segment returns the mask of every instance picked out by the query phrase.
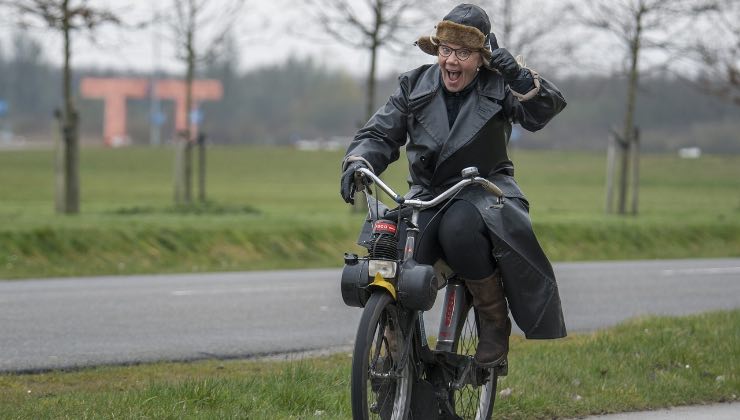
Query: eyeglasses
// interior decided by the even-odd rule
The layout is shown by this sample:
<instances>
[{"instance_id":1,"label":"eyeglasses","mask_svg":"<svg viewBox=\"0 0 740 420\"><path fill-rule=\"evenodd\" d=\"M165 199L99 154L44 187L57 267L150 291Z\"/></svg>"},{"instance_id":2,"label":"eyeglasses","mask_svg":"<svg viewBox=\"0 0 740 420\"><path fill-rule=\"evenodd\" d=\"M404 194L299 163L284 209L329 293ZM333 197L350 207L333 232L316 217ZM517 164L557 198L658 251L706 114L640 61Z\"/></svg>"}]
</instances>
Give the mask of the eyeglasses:
<instances>
[{"instance_id":1,"label":"eyeglasses","mask_svg":"<svg viewBox=\"0 0 740 420\"><path fill-rule=\"evenodd\" d=\"M438 53L444 57L448 57L454 52L457 58L461 61L466 61L474 53L470 49L464 48L455 49L445 45L440 45L438 48Z\"/></svg>"}]
</instances>

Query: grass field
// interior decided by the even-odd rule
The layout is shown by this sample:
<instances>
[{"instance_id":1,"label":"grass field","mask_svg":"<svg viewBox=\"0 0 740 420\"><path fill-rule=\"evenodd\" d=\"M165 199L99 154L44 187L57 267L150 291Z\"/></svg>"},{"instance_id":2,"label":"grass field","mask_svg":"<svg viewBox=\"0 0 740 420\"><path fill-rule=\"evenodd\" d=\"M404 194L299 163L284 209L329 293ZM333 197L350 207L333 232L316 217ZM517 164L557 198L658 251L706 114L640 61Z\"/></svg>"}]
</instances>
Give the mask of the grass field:
<instances>
[{"instance_id":1,"label":"grass field","mask_svg":"<svg viewBox=\"0 0 740 420\"><path fill-rule=\"evenodd\" d=\"M740 393L740 310L676 318L654 317L633 320L611 329L591 334L573 335L564 340L543 341L512 338L509 375L499 382L499 391L507 390L508 397L498 397L495 409L495 419L549 419L723 401L737 401ZM279 362L253 361L209 361L193 363L164 363L123 367L104 367L68 372L55 372L27 375L0 375L0 419L33 419L48 418L91 419L103 418L190 419L234 418L245 419L350 419L349 386L350 359L346 353L327 357Z\"/></svg>"},{"instance_id":2,"label":"grass field","mask_svg":"<svg viewBox=\"0 0 740 420\"><path fill-rule=\"evenodd\" d=\"M153 272L170 272L339 266L342 252L352 249L362 215L352 214L338 196L339 152L306 152L283 148L217 147L209 148L207 192L210 203L186 212L172 206L172 181L173 153L169 148L83 149L81 157L81 215L61 216L53 213L53 153L49 151L0 151L0 278ZM513 154L518 180L530 199L534 227L548 255L554 260L709 257L740 256L740 156L704 156L697 160L682 160L672 156L644 156L641 162L640 216L604 216L604 156L598 154L515 150ZM385 176L388 183L401 191L405 185L405 163L396 163Z\"/></svg>"}]
</instances>

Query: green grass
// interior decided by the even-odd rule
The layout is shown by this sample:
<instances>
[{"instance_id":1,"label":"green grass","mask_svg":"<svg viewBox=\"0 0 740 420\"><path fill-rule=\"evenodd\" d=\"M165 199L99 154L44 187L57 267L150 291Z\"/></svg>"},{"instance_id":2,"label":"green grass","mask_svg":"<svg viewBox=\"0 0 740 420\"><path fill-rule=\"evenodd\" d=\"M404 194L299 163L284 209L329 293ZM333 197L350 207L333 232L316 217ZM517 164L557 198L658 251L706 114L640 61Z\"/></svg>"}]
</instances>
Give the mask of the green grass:
<instances>
[{"instance_id":1,"label":"green grass","mask_svg":"<svg viewBox=\"0 0 740 420\"><path fill-rule=\"evenodd\" d=\"M517 337L512 340L509 375L499 382L499 391L509 389L510 396L497 400L495 412L498 419L547 419L725 401L736 401L740 392L740 309L678 318L654 317L635 319L610 329L590 334L573 335L566 339L553 341L527 341ZM124 367L104 367L74 371L0 376L0 419L171 418L207 419L214 418L265 419L314 418L350 419L349 388L350 359L346 353L328 357L286 361L209 361L193 363L163 363Z\"/></svg>"},{"instance_id":2,"label":"green grass","mask_svg":"<svg viewBox=\"0 0 740 420\"><path fill-rule=\"evenodd\" d=\"M214 147L208 150L208 203L185 210L172 204L172 150L165 148L83 149L81 157L81 214L72 217L53 214L53 153L49 151L0 151L0 278L153 272L173 272L339 266L343 251L351 250L363 215L350 213L338 194L340 152L304 152L286 148ZM682 160L672 156L643 156L639 217L603 215L604 155L584 153L516 150L513 154L519 182L530 200L534 227L548 255L555 261L599 259L713 257L740 256L740 156L705 156L697 160ZM399 161L384 175L388 183L401 191L405 187L405 163Z\"/></svg>"}]
</instances>

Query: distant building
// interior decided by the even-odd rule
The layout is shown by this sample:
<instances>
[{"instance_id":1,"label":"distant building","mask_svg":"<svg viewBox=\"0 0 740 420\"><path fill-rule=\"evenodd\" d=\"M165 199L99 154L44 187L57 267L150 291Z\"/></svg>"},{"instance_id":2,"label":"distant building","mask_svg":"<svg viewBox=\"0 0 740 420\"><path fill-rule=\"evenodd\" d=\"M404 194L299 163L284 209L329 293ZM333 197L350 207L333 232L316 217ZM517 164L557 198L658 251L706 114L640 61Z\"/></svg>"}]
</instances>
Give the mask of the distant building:
<instances>
[{"instance_id":1,"label":"distant building","mask_svg":"<svg viewBox=\"0 0 740 420\"><path fill-rule=\"evenodd\" d=\"M192 110L186 110L186 88L184 80L174 79L161 79L152 84L149 79L137 78L105 78L87 77L82 79L80 90L83 98L104 99L104 108L103 137L106 145L116 147L130 144L130 139L126 130L126 121L127 115L126 100L131 99L143 99L152 95L164 100L171 100L175 102L175 130L184 131L188 124L188 114L190 114L190 123L192 127L200 123L199 119L192 117L202 115L197 112L199 102L220 100L223 95L223 88L219 80L194 80L192 86Z\"/></svg>"},{"instance_id":2,"label":"distant building","mask_svg":"<svg viewBox=\"0 0 740 420\"><path fill-rule=\"evenodd\" d=\"M678 153L680 158L687 159L696 159L700 157L701 155L701 149L698 147L685 147L687 148L683 148L679 149Z\"/></svg>"},{"instance_id":3,"label":"distant building","mask_svg":"<svg viewBox=\"0 0 740 420\"><path fill-rule=\"evenodd\" d=\"M304 151L320 151L318 150L331 151L344 150L348 146L352 139L352 137L337 136L333 136L328 139L323 138L313 139L299 139L294 141L294 145L296 149Z\"/></svg>"}]
</instances>

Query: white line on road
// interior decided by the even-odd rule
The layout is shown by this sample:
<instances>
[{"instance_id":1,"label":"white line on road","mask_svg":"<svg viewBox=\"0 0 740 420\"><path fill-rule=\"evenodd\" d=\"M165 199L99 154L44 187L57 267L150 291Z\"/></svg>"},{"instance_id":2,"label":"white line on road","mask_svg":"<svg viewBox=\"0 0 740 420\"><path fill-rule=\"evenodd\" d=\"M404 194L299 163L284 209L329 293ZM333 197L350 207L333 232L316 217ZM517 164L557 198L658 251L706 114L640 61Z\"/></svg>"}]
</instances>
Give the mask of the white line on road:
<instances>
[{"instance_id":1,"label":"white line on road","mask_svg":"<svg viewBox=\"0 0 740 420\"><path fill-rule=\"evenodd\" d=\"M722 274L740 274L740 267L719 267L715 268L697 268L675 269L666 269L661 271L661 275L666 276L707 274L711 275Z\"/></svg>"}]
</instances>

